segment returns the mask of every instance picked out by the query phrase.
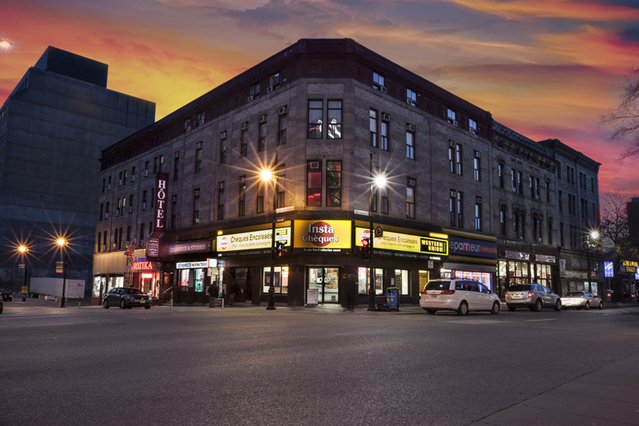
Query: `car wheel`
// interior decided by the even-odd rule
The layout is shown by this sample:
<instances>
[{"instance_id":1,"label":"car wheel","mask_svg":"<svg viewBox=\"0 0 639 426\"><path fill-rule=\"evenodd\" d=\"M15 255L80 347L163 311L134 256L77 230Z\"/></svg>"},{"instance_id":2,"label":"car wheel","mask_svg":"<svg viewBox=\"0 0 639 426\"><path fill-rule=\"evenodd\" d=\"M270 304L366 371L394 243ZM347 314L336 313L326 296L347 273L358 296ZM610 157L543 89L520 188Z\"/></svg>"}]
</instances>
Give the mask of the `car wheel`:
<instances>
[{"instance_id":1,"label":"car wheel","mask_svg":"<svg viewBox=\"0 0 639 426\"><path fill-rule=\"evenodd\" d=\"M152 307L150 306L145 306L145 309L149 309Z\"/></svg>"},{"instance_id":2,"label":"car wheel","mask_svg":"<svg viewBox=\"0 0 639 426\"><path fill-rule=\"evenodd\" d=\"M109 307L108 301L105 299L103 302L103 307L106 309L110 308Z\"/></svg>"},{"instance_id":3,"label":"car wheel","mask_svg":"<svg viewBox=\"0 0 639 426\"><path fill-rule=\"evenodd\" d=\"M603 309L603 302L599 302L598 309L601 310Z\"/></svg>"},{"instance_id":4,"label":"car wheel","mask_svg":"<svg viewBox=\"0 0 639 426\"><path fill-rule=\"evenodd\" d=\"M555 311L561 311L562 309L562 305L560 300L557 300L555 307L554 306Z\"/></svg>"},{"instance_id":5,"label":"car wheel","mask_svg":"<svg viewBox=\"0 0 639 426\"><path fill-rule=\"evenodd\" d=\"M508 310L512 312L513 312L517 309L516 308L512 306L508 306Z\"/></svg>"},{"instance_id":6,"label":"car wheel","mask_svg":"<svg viewBox=\"0 0 639 426\"><path fill-rule=\"evenodd\" d=\"M126 307L125 300L123 299L121 299L119 306L121 309L125 309Z\"/></svg>"},{"instance_id":7,"label":"car wheel","mask_svg":"<svg viewBox=\"0 0 639 426\"><path fill-rule=\"evenodd\" d=\"M589 310L590 309L590 305L589 302L586 302L585 306L584 307L585 310Z\"/></svg>"},{"instance_id":8,"label":"car wheel","mask_svg":"<svg viewBox=\"0 0 639 426\"><path fill-rule=\"evenodd\" d=\"M462 301L459 306L458 311L457 309L457 314L461 316L464 316L468 314L468 306L466 302L464 301Z\"/></svg>"},{"instance_id":9,"label":"car wheel","mask_svg":"<svg viewBox=\"0 0 639 426\"><path fill-rule=\"evenodd\" d=\"M536 312L540 312L542 309L542 300L538 298L536 301L534 309Z\"/></svg>"},{"instance_id":10,"label":"car wheel","mask_svg":"<svg viewBox=\"0 0 639 426\"><path fill-rule=\"evenodd\" d=\"M494 315L499 314L500 310L500 305L498 302L494 302L492 309L491 309L490 313Z\"/></svg>"}]
</instances>

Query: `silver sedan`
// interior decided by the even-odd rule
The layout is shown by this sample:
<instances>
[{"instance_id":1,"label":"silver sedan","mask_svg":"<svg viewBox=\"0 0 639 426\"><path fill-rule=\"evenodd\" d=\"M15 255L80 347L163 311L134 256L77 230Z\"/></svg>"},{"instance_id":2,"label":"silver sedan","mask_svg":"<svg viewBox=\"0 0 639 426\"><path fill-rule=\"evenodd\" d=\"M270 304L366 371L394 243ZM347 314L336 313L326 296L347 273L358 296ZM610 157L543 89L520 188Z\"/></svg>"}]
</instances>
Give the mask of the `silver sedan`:
<instances>
[{"instance_id":1,"label":"silver sedan","mask_svg":"<svg viewBox=\"0 0 639 426\"><path fill-rule=\"evenodd\" d=\"M583 291L577 292L570 292L565 295L561 298L564 309L570 308L583 309L587 310L592 307L596 307L599 309L603 309L603 302L600 298L593 295L592 293Z\"/></svg>"}]
</instances>

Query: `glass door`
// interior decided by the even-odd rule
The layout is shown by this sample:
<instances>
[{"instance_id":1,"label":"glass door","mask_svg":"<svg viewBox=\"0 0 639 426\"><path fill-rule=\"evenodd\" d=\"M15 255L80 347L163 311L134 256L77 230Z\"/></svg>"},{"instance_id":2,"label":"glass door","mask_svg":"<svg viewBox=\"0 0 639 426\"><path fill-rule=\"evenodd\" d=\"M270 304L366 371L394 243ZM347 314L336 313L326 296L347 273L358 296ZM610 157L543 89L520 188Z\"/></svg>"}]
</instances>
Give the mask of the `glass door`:
<instances>
[{"instance_id":1,"label":"glass door","mask_svg":"<svg viewBox=\"0 0 639 426\"><path fill-rule=\"evenodd\" d=\"M339 303L339 267L308 267L308 280L310 289L317 289L318 293L318 303Z\"/></svg>"}]
</instances>

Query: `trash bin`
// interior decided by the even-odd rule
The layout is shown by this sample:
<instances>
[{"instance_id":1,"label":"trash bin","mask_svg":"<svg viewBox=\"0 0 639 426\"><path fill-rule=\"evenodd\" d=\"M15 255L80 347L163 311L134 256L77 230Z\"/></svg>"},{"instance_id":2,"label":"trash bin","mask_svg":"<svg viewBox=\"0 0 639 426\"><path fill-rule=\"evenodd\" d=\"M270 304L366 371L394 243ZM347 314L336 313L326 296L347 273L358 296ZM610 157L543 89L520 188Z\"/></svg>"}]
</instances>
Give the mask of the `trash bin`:
<instances>
[{"instance_id":1,"label":"trash bin","mask_svg":"<svg viewBox=\"0 0 639 426\"><path fill-rule=\"evenodd\" d=\"M387 299L387 303L389 310L394 310L398 311L399 309L399 289L396 287L391 287L387 288L387 293L386 297Z\"/></svg>"}]
</instances>

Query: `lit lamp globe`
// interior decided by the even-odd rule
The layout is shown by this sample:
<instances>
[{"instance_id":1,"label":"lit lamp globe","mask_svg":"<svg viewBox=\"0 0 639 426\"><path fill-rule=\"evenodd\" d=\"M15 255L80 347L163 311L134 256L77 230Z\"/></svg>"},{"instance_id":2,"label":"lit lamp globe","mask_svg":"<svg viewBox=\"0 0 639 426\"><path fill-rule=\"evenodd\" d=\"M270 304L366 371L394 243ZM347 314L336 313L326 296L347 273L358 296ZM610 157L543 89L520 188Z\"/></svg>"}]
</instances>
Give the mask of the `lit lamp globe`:
<instances>
[{"instance_id":1,"label":"lit lamp globe","mask_svg":"<svg viewBox=\"0 0 639 426\"><path fill-rule=\"evenodd\" d=\"M0 40L0 48L7 49L11 47L12 45L12 43L8 40Z\"/></svg>"}]
</instances>

